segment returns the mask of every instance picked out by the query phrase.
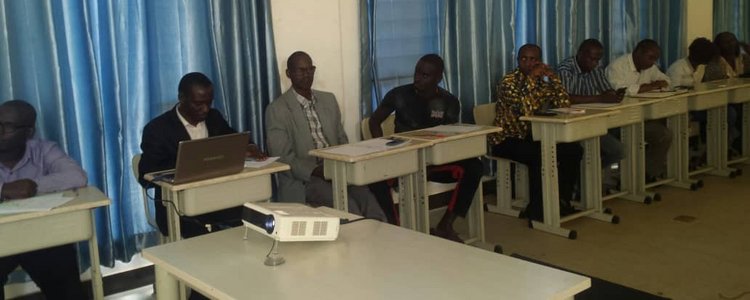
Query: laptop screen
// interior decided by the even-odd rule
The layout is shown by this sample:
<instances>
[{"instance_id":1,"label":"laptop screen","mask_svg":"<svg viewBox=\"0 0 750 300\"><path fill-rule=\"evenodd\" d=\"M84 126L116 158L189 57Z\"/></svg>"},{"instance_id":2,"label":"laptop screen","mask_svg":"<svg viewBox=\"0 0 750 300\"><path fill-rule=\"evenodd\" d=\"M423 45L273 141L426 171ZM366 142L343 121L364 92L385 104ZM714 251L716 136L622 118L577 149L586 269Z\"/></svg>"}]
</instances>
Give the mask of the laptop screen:
<instances>
[{"instance_id":1,"label":"laptop screen","mask_svg":"<svg viewBox=\"0 0 750 300\"><path fill-rule=\"evenodd\" d=\"M244 162L246 149L250 139L249 133L244 132L193 140L182 141L179 145L173 183L174 185L238 173L244 168Z\"/></svg>"}]
</instances>

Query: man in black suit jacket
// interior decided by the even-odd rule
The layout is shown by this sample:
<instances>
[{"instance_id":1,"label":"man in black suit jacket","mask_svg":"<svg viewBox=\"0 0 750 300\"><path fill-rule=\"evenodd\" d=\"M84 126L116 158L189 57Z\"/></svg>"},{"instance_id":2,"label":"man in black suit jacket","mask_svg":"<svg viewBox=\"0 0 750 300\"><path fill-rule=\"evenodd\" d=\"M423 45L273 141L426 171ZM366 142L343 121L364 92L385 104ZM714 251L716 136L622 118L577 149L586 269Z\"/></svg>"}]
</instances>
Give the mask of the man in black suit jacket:
<instances>
[{"instance_id":1,"label":"man in black suit jacket","mask_svg":"<svg viewBox=\"0 0 750 300\"><path fill-rule=\"evenodd\" d=\"M144 128L141 143L142 154L139 166L139 183L146 188L150 183L142 177L147 173L175 168L179 141L223 135L236 132L227 122L218 110L211 108L213 100L213 89L212 82L203 74L195 72L187 74L181 79L178 89L178 103L175 107L150 121ZM186 238L206 233L205 224L211 224L222 223L232 225L240 225L241 208L237 207L188 218L181 218L181 235ZM171 204L163 205L159 202L155 206L156 220L160 230L164 235L168 235L166 209L174 209ZM258 158L265 157L254 144L248 144L248 155ZM155 191L155 198L158 202L161 198L161 191L158 187Z\"/></svg>"}]
</instances>

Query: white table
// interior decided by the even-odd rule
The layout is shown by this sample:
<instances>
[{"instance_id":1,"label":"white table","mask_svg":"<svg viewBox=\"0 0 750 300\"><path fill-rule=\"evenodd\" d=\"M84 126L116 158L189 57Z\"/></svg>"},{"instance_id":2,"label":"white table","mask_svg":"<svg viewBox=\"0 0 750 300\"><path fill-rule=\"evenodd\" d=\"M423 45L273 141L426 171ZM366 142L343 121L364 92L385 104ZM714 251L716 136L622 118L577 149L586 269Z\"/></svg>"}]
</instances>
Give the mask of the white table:
<instances>
[{"instance_id":1,"label":"white table","mask_svg":"<svg viewBox=\"0 0 750 300\"><path fill-rule=\"evenodd\" d=\"M0 215L0 240L3 241L0 250L0 257L18 254L50 247L63 245L81 241L88 241L89 252L91 263L91 276L94 299L103 299L103 289L95 227L94 209L101 207L108 206L111 201L100 191L94 187L85 187L68 191L64 193L77 198L49 211L32 212L4 215Z\"/></svg>"},{"instance_id":2,"label":"white table","mask_svg":"<svg viewBox=\"0 0 750 300\"><path fill-rule=\"evenodd\" d=\"M427 174L427 166L447 164L466 159L484 156L487 152L487 135L500 131L500 127L469 124L455 124L448 127L465 129L459 132L455 131L440 131L430 128L393 134L395 137L407 139L414 141L423 141L429 143L429 147L422 148L419 153L419 168L417 190L418 199L416 201L417 230L428 234L430 229L429 208L429 198ZM482 187L480 182L467 217L472 223L469 227L469 235L465 242L469 243L477 241L484 242L484 223Z\"/></svg>"},{"instance_id":3,"label":"white table","mask_svg":"<svg viewBox=\"0 0 750 300\"><path fill-rule=\"evenodd\" d=\"M588 109L582 114L560 114L553 116L522 116L519 120L531 122L532 135L533 139L541 142L541 166L544 222L531 221L532 228L574 239L578 236L576 231L560 227L560 223L584 216L608 222L619 223L619 218L603 211L601 196L601 169L599 137L607 133L607 128L608 117L619 113L614 111ZM557 143L570 143L569 142L584 141L584 153L581 185L582 197L585 206L583 211L561 218L559 208L558 174L557 165Z\"/></svg>"},{"instance_id":4,"label":"white table","mask_svg":"<svg viewBox=\"0 0 750 300\"><path fill-rule=\"evenodd\" d=\"M274 267L264 266L263 261L273 242L267 237L252 231L247 241L242 239L244 228L235 228L143 250L143 256L155 264L157 299L177 299L177 281L181 281L205 295L217 299L571 299L575 295L591 286L589 278L434 237L384 223L368 220L342 225L337 241L328 242L305 242L281 243L279 250L286 260L285 264Z\"/></svg>"},{"instance_id":5,"label":"white table","mask_svg":"<svg viewBox=\"0 0 750 300\"><path fill-rule=\"evenodd\" d=\"M153 182L162 188L162 200L174 202L175 208L165 203L167 211L169 241L173 242L182 239L178 212L186 216L193 216L243 205L246 202L252 202L270 199L272 195L271 174L279 172L289 170L290 166L278 162L274 162L261 168L246 168L239 173L182 184L173 184L158 180ZM164 171L149 173L143 177L150 181Z\"/></svg>"},{"instance_id":6,"label":"white table","mask_svg":"<svg viewBox=\"0 0 750 300\"><path fill-rule=\"evenodd\" d=\"M309 155L324 159L324 177L332 180L334 208L348 212L348 185L365 185L397 177L399 181L399 206L401 226L413 229L417 227L414 205L417 191L415 187L419 169L418 150L431 144L427 142L412 141L405 145L395 147L363 154L345 154L331 151L341 150L342 147L357 147L379 142L375 138L361 142L318 149L310 150Z\"/></svg>"}]
</instances>

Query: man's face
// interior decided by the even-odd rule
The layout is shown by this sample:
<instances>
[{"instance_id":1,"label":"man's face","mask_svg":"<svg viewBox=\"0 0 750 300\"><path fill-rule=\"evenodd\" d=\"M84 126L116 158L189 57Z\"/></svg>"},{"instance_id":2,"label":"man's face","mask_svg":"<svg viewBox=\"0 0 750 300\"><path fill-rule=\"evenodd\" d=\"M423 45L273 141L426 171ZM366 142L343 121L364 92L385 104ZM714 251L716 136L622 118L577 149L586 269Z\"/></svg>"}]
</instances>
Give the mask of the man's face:
<instances>
[{"instance_id":1,"label":"man's face","mask_svg":"<svg viewBox=\"0 0 750 300\"><path fill-rule=\"evenodd\" d=\"M649 48L641 49L635 53L634 58L634 63L636 67L639 71L648 69L654 65L660 56L660 49L653 47Z\"/></svg>"},{"instance_id":2,"label":"man's face","mask_svg":"<svg viewBox=\"0 0 750 300\"><path fill-rule=\"evenodd\" d=\"M432 63L422 60L420 60L415 67L413 83L415 88L418 92L433 91L437 88L439 83L442 79L442 74L440 70Z\"/></svg>"},{"instance_id":3,"label":"man's face","mask_svg":"<svg viewBox=\"0 0 750 300\"><path fill-rule=\"evenodd\" d=\"M33 133L33 125L24 123L20 118L19 114L12 109L7 107L0 107L0 151L10 151L22 148Z\"/></svg>"},{"instance_id":4,"label":"man's face","mask_svg":"<svg viewBox=\"0 0 750 300\"><path fill-rule=\"evenodd\" d=\"M286 73L288 77L291 81L293 87L297 90L307 91L311 89L314 79L315 72L316 68L312 63L312 61L310 57L306 55L301 55L296 58L289 69L287 69Z\"/></svg>"},{"instance_id":5,"label":"man's face","mask_svg":"<svg viewBox=\"0 0 750 300\"><path fill-rule=\"evenodd\" d=\"M195 85L190 88L190 92L185 95L180 95L180 102L181 112L188 122L195 124L205 121L213 101L213 86L201 86Z\"/></svg>"},{"instance_id":6,"label":"man's face","mask_svg":"<svg viewBox=\"0 0 750 300\"><path fill-rule=\"evenodd\" d=\"M526 47L520 50L517 60L519 69L525 74L529 75L534 67L542 63L541 60L541 54L538 48L534 47Z\"/></svg>"},{"instance_id":7,"label":"man's face","mask_svg":"<svg viewBox=\"0 0 750 300\"><path fill-rule=\"evenodd\" d=\"M588 73L595 69L599 64L604 52L602 48L594 47L587 47L579 52L576 58L578 64L582 72Z\"/></svg>"}]
</instances>

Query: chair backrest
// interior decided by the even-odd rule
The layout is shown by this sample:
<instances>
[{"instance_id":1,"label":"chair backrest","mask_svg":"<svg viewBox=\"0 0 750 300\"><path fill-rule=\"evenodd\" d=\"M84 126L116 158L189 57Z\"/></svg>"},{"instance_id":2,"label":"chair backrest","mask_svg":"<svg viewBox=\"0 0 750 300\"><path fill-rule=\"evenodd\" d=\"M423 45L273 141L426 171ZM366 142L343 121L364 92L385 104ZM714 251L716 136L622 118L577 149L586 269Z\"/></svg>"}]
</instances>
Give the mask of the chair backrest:
<instances>
[{"instance_id":1,"label":"chair backrest","mask_svg":"<svg viewBox=\"0 0 750 300\"><path fill-rule=\"evenodd\" d=\"M473 111L474 118L477 125L492 126L494 125L494 121L496 116L496 103L488 103L490 104L475 105Z\"/></svg>"},{"instance_id":2,"label":"chair backrest","mask_svg":"<svg viewBox=\"0 0 750 300\"><path fill-rule=\"evenodd\" d=\"M149 201L148 200L147 190L145 188L141 188L142 192L142 200L143 202L145 215L149 224L158 230L158 226L154 218L151 217L152 215ZM138 166L141 158L141 154L137 154L133 156L131 161L132 165L132 171L136 181L138 181L139 173L139 168Z\"/></svg>"},{"instance_id":3,"label":"chair backrest","mask_svg":"<svg viewBox=\"0 0 750 300\"><path fill-rule=\"evenodd\" d=\"M381 129L384 136L388 136L395 133L395 114L392 114L386 118L381 124ZM370 130L369 123L369 118L364 118L361 122L361 131L363 140L371 139L372 137Z\"/></svg>"}]
</instances>

